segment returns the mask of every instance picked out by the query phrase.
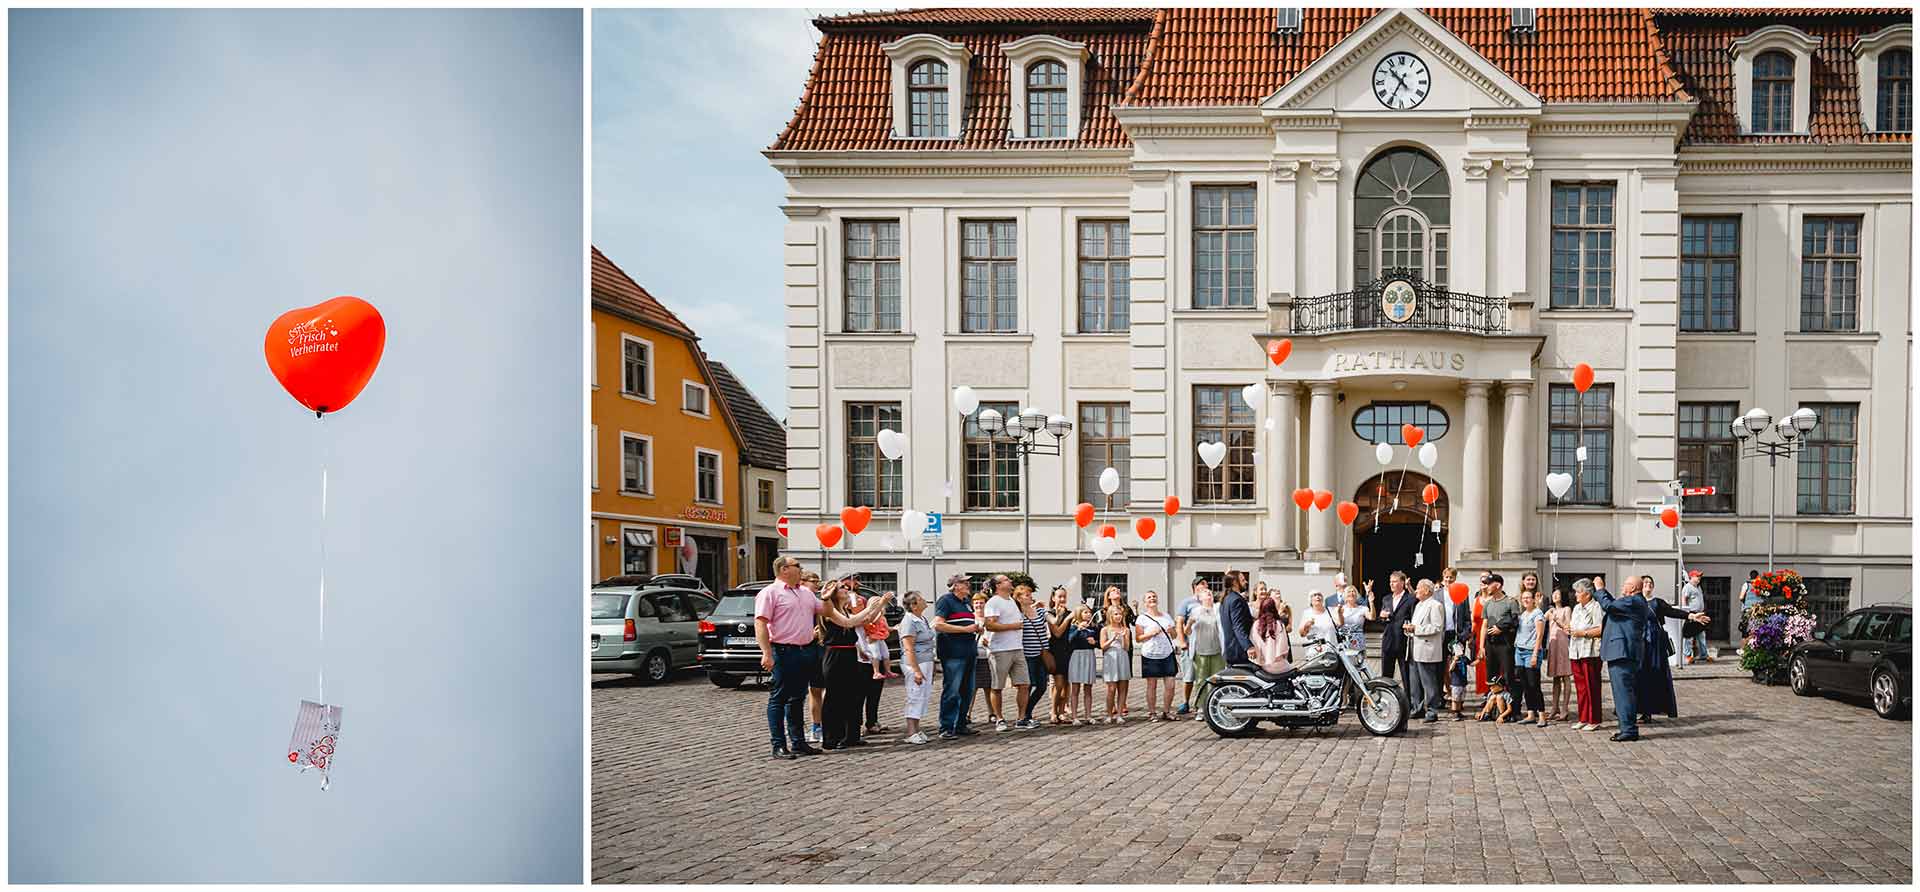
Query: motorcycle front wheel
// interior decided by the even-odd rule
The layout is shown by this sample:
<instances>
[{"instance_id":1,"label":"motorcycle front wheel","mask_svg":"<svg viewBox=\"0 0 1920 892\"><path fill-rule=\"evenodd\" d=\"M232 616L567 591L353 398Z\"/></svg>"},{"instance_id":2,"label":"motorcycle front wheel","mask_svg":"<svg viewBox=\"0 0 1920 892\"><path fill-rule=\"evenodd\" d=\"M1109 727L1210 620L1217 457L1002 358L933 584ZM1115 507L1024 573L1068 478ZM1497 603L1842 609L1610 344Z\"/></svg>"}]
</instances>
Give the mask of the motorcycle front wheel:
<instances>
[{"instance_id":1,"label":"motorcycle front wheel","mask_svg":"<svg viewBox=\"0 0 1920 892\"><path fill-rule=\"evenodd\" d=\"M1406 695L1398 685L1384 679L1370 679L1364 687L1371 700L1371 706L1367 698L1363 698L1358 705L1357 710L1359 719L1366 730L1376 736L1387 736L1396 734L1405 729L1410 713L1410 703Z\"/></svg>"},{"instance_id":2,"label":"motorcycle front wheel","mask_svg":"<svg viewBox=\"0 0 1920 892\"><path fill-rule=\"evenodd\" d=\"M1235 715L1220 704L1228 700L1249 698L1254 695L1246 685L1237 683L1214 684L1207 698L1205 706L1205 721L1217 735L1224 737L1243 737L1256 730L1258 720Z\"/></svg>"}]
</instances>

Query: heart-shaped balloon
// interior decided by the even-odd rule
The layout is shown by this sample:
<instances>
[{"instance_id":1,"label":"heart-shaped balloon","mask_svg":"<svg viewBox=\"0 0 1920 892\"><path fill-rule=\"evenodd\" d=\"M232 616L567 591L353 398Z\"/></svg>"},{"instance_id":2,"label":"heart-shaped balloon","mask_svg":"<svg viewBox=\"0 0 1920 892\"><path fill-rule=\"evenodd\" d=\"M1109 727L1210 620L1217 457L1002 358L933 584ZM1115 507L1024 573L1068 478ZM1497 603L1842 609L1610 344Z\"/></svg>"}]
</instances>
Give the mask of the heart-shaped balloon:
<instances>
[{"instance_id":1,"label":"heart-shaped balloon","mask_svg":"<svg viewBox=\"0 0 1920 892\"><path fill-rule=\"evenodd\" d=\"M1342 501L1337 508L1337 517L1342 525L1351 525L1358 516L1359 509L1356 503L1349 501Z\"/></svg>"},{"instance_id":2,"label":"heart-shaped balloon","mask_svg":"<svg viewBox=\"0 0 1920 892\"><path fill-rule=\"evenodd\" d=\"M1317 509L1325 511L1333 502L1333 494L1329 491L1321 490L1314 493L1314 504Z\"/></svg>"},{"instance_id":3,"label":"heart-shaped balloon","mask_svg":"<svg viewBox=\"0 0 1920 892\"><path fill-rule=\"evenodd\" d=\"M1431 441L1421 445L1417 452L1417 459L1425 469L1432 470L1437 463L1438 455L1437 448Z\"/></svg>"},{"instance_id":4,"label":"heart-shaped balloon","mask_svg":"<svg viewBox=\"0 0 1920 892\"><path fill-rule=\"evenodd\" d=\"M1573 370L1572 380L1577 392L1583 394L1593 385L1595 377L1594 370L1588 363L1577 363Z\"/></svg>"},{"instance_id":5,"label":"heart-shaped balloon","mask_svg":"<svg viewBox=\"0 0 1920 892\"><path fill-rule=\"evenodd\" d=\"M1409 423L1403 423L1401 431L1404 442L1411 448L1419 446L1424 437L1424 429Z\"/></svg>"},{"instance_id":6,"label":"heart-shaped balloon","mask_svg":"<svg viewBox=\"0 0 1920 892\"><path fill-rule=\"evenodd\" d=\"M1150 517L1137 517L1132 524L1135 533L1143 542L1151 538L1157 526L1155 520Z\"/></svg>"},{"instance_id":7,"label":"heart-shaped balloon","mask_svg":"<svg viewBox=\"0 0 1920 892\"><path fill-rule=\"evenodd\" d=\"M1551 495L1556 499L1563 497L1570 488L1573 482L1572 475L1560 472L1546 474L1546 485Z\"/></svg>"},{"instance_id":8,"label":"heart-shaped balloon","mask_svg":"<svg viewBox=\"0 0 1920 892\"><path fill-rule=\"evenodd\" d=\"M1104 562L1118 550L1117 541L1111 536L1102 536L1093 540L1091 548L1098 560Z\"/></svg>"},{"instance_id":9,"label":"heart-shaped balloon","mask_svg":"<svg viewBox=\"0 0 1920 892\"><path fill-rule=\"evenodd\" d=\"M1315 496L1314 492L1310 489L1303 488L1294 490L1292 494L1293 501L1300 510L1304 511L1309 509L1313 504Z\"/></svg>"},{"instance_id":10,"label":"heart-shaped balloon","mask_svg":"<svg viewBox=\"0 0 1920 892\"><path fill-rule=\"evenodd\" d=\"M1097 532L1096 538L1102 538L1111 539L1117 537L1117 527L1113 524L1102 524Z\"/></svg>"},{"instance_id":11,"label":"heart-shaped balloon","mask_svg":"<svg viewBox=\"0 0 1920 892\"><path fill-rule=\"evenodd\" d=\"M889 460L898 460L903 457L907 447L907 439L905 435L889 429L881 429L876 436L876 444L882 454Z\"/></svg>"},{"instance_id":12,"label":"heart-shaped balloon","mask_svg":"<svg viewBox=\"0 0 1920 892\"><path fill-rule=\"evenodd\" d=\"M1281 366L1290 355L1293 346L1290 339L1283 338L1269 343L1266 354L1274 366Z\"/></svg>"},{"instance_id":13,"label":"heart-shaped balloon","mask_svg":"<svg viewBox=\"0 0 1920 892\"><path fill-rule=\"evenodd\" d=\"M952 395L952 403L957 412L964 416L971 416L979 406L979 398L971 387L963 385L954 388Z\"/></svg>"},{"instance_id":14,"label":"heart-shaped balloon","mask_svg":"<svg viewBox=\"0 0 1920 892\"><path fill-rule=\"evenodd\" d=\"M1440 495L1440 490L1436 483L1428 483L1422 488L1421 498L1424 504L1431 505L1437 501Z\"/></svg>"},{"instance_id":15,"label":"heart-shaped balloon","mask_svg":"<svg viewBox=\"0 0 1920 892\"><path fill-rule=\"evenodd\" d=\"M1456 582L1449 585L1448 592L1450 600L1455 604L1463 604L1467 600L1469 592L1469 588L1466 583Z\"/></svg>"},{"instance_id":16,"label":"heart-shaped balloon","mask_svg":"<svg viewBox=\"0 0 1920 892\"><path fill-rule=\"evenodd\" d=\"M1198 453L1203 462L1211 469L1217 469L1225 458L1227 450L1226 443L1218 441L1202 442L1198 446Z\"/></svg>"},{"instance_id":17,"label":"heart-shaped balloon","mask_svg":"<svg viewBox=\"0 0 1920 892\"><path fill-rule=\"evenodd\" d=\"M1680 522L1680 515L1678 509L1671 507L1664 508L1660 515L1661 524L1669 528L1676 528Z\"/></svg>"},{"instance_id":18,"label":"heart-shaped balloon","mask_svg":"<svg viewBox=\"0 0 1920 892\"><path fill-rule=\"evenodd\" d=\"M862 507L844 507L840 513L841 524L849 534L857 535L864 531L871 519L872 511L870 507L860 506Z\"/></svg>"},{"instance_id":19,"label":"heart-shaped balloon","mask_svg":"<svg viewBox=\"0 0 1920 892\"><path fill-rule=\"evenodd\" d=\"M903 511L899 519L900 532L910 546L923 534L930 519L926 513L912 509L908 509Z\"/></svg>"},{"instance_id":20,"label":"heart-shaped balloon","mask_svg":"<svg viewBox=\"0 0 1920 892\"><path fill-rule=\"evenodd\" d=\"M1250 407L1257 407L1259 404L1259 400L1263 386L1259 383L1254 383L1245 386L1241 393L1243 401Z\"/></svg>"},{"instance_id":21,"label":"heart-shaped balloon","mask_svg":"<svg viewBox=\"0 0 1920 892\"><path fill-rule=\"evenodd\" d=\"M372 377L384 351L385 329L381 315L372 305L356 297L342 296L308 307L291 310L272 321L266 334L264 348L268 366L281 385L303 406L320 414L338 411L353 401Z\"/></svg>"},{"instance_id":22,"label":"heart-shaped balloon","mask_svg":"<svg viewBox=\"0 0 1920 892\"><path fill-rule=\"evenodd\" d=\"M1074 514L1076 527L1085 528L1091 524L1095 517L1095 507L1090 503L1083 502L1077 505Z\"/></svg>"},{"instance_id":23,"label":"heart-shaped balloon","mask_svg":"<svg viewBox=\"0 0 1920 892\"><path fill-rule=\"evenodd\" d=\"M1177 496L1168 496L1163 503L1164 512L1169 516L1177 515L1181 507L1181 503Z\"/></svg>"},{"instance_id":24,"label":"heart-shaped balloon","mask_svg":"<svg viewBox=\"0 0 1920 892\"><path fill-rule=\"evenodd\" d=\"M816 538L824 549L832 549L841 539L843 530L838 526L833 524L820 524L815 527Z\"/></svg>"},{"instance_id":25,"label":"heart-shaped balloon","mask_svg":"<svg viewBox=\"0 0 1920 892\"><path fill-rule=\"evenodd\" d=\"M1117 492L1120 484L1120 478L1117 469L1112 467L1108 467L1103 469L1099 477L1099 485L1102 492L1109 496Z\"/></svg>"},{"instance_id":26,"label":"heart-shaped balloon","mask_svg":"<svg viewBox=\"0 0 1920 892\"><path fill-rule=\"evenodd\" d=\"M1393 454L1392 448L1389 444L1382 442L1375 445L1374 453L1377 463L1383 466L1390 464L1392 460Z\"/></svg>"}]
</instances>

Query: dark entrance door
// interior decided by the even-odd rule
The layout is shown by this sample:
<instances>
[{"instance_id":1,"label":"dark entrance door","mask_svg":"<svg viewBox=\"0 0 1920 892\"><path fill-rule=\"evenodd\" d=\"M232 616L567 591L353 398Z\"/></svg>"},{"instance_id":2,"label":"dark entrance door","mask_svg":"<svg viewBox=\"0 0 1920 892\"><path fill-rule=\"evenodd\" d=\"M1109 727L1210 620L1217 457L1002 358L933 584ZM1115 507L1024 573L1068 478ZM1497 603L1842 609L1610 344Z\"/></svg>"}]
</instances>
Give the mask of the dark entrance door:
<instances>
[{"instance_id":1,"label":"dark entrance door","mask_svg":"<svg viewBox=\"0 0 1920 892\"><path fill-rule=\"evenodd\" d=\"M726 538L706 536L690 536L695 546L697 556L694 574L704 582L709 590L717 594L726 591L728 584L728 564L730 557Z\"/></svg>"},{"instance_id":2,"label":"dark entrance door","mask_svg":"<svg viewBox=\"0 0 1920 892\"><path fill-rule=\"evenodd\" d=\"M1443 490L1432 505L1424 504L1420 495L1432 480L1420 473L1391 471L1364 482L1354 496L1361 511L1353 527L1355 568L1362 587L1369 580L1376 598L1390 591L1389 577L1396 569L1407 575L1410 587L1424 577L1438 582L1446 561L1445 547L1447 500ZM1440 521L1440 532L1433 530L1434 521Z\"/></svg>"}]
</instances>

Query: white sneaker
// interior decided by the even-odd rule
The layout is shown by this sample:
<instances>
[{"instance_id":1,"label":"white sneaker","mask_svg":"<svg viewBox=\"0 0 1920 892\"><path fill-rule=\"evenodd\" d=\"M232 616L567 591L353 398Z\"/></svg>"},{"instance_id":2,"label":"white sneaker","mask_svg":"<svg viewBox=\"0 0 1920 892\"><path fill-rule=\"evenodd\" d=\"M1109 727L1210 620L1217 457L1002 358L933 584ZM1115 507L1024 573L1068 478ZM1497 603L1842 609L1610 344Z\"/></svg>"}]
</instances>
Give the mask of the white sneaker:
<instances>
[{"instance_id":1,"label":"white sneaker","mask_svg":"<svg viewBox=\"0 0 1920 892\"><path fill-rule=\"evenodd\" d=\"M1005 732L1010 730L1010 726L1004 720L996 718L995 723L995 730L998 732Z\"/></svg>"},{"instance_id":2,"label":"white sneaker","mask_svg":"<svg viewBox=\"0 0 1920 892\"><path fill-rule=\"evenodd\" d=\"M925 744L929 742L929 740L923 731L917 733L905 739L905 743L914 745Z\"/></svg>"}]
</instances>

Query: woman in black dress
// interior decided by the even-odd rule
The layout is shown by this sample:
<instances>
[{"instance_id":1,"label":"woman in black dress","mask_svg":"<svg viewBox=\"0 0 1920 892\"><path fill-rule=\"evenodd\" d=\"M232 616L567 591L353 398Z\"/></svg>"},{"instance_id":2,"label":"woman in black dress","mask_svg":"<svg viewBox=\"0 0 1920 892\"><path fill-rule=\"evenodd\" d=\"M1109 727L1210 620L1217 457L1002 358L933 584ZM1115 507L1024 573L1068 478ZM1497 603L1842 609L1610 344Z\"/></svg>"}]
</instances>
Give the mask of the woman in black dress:
<instances>
[{"instance_id":1,"label":"woman in black dress","mask_svg":"<svg viewBox=\"0 0 1920 892\"><path fill-rule=\"evenodd\" d=\"M866 744L860 737L863 701L872 682L870 667L858 660L856 629L867 624L880 614L891 597L891 593L870 599L864 610L852 612L852 589L841 580L828 584L826 604L819 621L825 649L824 661L825 693L822 711L822 741L824 749L831 751Z\"/></svg>"},{"instance_id":2,"label":"woman in black dress","mask_svg":"<svg viewBox=\"0 0 1920 892\"><path fill-rule=\"evenodd\" d=\"M1664 620L1679 619L1690 622L1706 623L1710 619L1704 614L1691 614L1656 596L1653 577L1641 576L1642 593L1652 607L1656 620L1649 624L1640 668L1636 680L1636 700L1641 713L1639 722L1652 722L1654 713L1663 713L1669 717L1677 717L1677 702L1668 658L1674 650Z\"/></svg>"}]
</instances>

